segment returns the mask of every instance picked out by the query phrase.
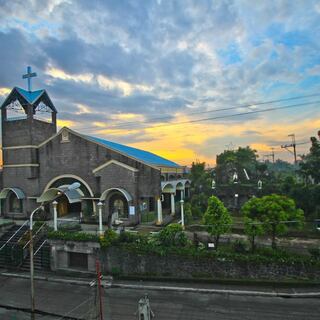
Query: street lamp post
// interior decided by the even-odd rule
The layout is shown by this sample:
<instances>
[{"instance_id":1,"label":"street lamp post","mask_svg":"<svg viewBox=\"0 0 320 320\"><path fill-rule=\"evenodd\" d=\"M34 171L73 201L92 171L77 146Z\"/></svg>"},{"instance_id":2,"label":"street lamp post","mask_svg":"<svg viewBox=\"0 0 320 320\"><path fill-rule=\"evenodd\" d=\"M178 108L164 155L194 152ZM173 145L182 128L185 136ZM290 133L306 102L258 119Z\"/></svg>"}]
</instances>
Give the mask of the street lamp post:
<instances>
[{"instance_id":1,"label":"street lamp post","mask_svg":"<svg viewBox=\"0 0 320 320\"><path fill-rule=\"evenodd\" d=\"M58 203L55 199L52 203L53 207L54 219L54 231L57 231L58 229L58 225L57 218L58 218L57 207Z\"/></svg>"},{"instance_id":2,"label":"street lamp post","mask_svg":"<svg viewBox=\"0 0 320 320\"><path fill-rule=\"evenodd\" d=\"M35 320L35 305L34 284L34 255L33 250L34 252L33 243L33 217L36 212L44 207L44 203L41 204L41 205L31 212L29 220L29 234L30 240L29 244L30 264L30 271L31 293L31 320ZM76 182L70 185L69 185L67 189L63 192L58 192L50 198L46 199L46 203L50 203L53 200L55 200L60 197L67 191L77 189L80 187L80 183ZM54 204L54 210L55 218L58 218L57 217L57 210L56 212L57 201L54 201L53 206ZM57 230L57 219L55 219L54 226L56 232Z\"/></svg>"},{"instance_id":3,"label":"street lamp post","mask_svg":"<svg viewBox=\"0 0 320 320\"><path fill-rule=\"evenodd\" d=\"M183 229L185 229L184 216L184 200L182 199L180 200L181 208L181 224Z\"/></svg>"},{"instance_id":4,"label":"street lamp post","mask_svg":"<svg viewBox=\"0 0 320 320\"><path fill-rule=\"evenodd\" d=\"M103 237L103 230L102 215L102 210L103 204L100 200L97 205L98 206L99 222L99 236L102 237Z\"/></svg>"},{"instance_id":5,"label":"street lamp post","mask_svg":"<svg viewBox=\"0 0 320 320\"><path fill-rule=\"evenodd\" d=\"M30 241L29 245L30 255L30 270L31 290L31 320L34 320L35 318L35 313L34 315L35 309L34 289L34 270L33 243L33 216L36 212L42 208L44 207L42 205L33 210L33 211L30 216L29 229L29 233Z\"/></svg>"}]
</instances>

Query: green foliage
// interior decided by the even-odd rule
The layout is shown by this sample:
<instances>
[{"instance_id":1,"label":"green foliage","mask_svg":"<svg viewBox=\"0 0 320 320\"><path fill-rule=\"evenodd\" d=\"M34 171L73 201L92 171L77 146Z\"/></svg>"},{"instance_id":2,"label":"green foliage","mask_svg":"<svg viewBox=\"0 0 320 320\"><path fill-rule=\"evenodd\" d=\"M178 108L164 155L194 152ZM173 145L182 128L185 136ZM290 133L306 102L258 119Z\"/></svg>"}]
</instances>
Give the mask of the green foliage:
<instances>
[{"instance_id":1,"label":"green foliage","mask_svg":"<svg viewBox=\"0 0 320 320\"><path fill-rule=\"evenodd\" d=\"M247 243L241 240L236 240L233 244L233 249L235 253L239 253L243 254L248 252L248 247Z\"/></svg>"},{"instance_id":2,"label":"green foliage","mask_svg":"<svg viewBox=\"0 0 320 320\"><path fill-rule=\"evenodd\" d=\"M272 238L272 248L276 247L275 239L276 235L283 234L287 232L289 226L300 228L303 226L304 218L303 210L297 209L294 200L287 197L275 194L271 194L260 198L255 198L251 199L243 206L242 211L244 215L245 225L246 225L245 230L248 236L254 236L265 233L270 234ZM289 224L288 221L295 221ZM260 228L259 223L263 223ZM255 226L254 223L258 223Z\"/></svg>"},{"instance_id":3,"label":"green foliage","mask_svg":"<svg viewBox=\"0 0 320 320\"><path fill-rule=\"evenodd\" d=\"M209 195L211 191L211 180L210 174L206 169L206 163L204 162L193 162L191 168L189 177L191 181L191 190L192 194L199 194L204 193L205 195Z\"/></svg>"},{"instance_id":4,"label":"green foliage","mask_svg":"<svg viewBox=\"0 0 320 320\"><path fill-rule=\"evenodd\" d=\"M208 199L208 195L207 195L204 193L200 193L198 194L194 194L191 199L190 204L191 202L192 211L192 215L197 218L201 218L206 210L207 209Z\"/></svg>"},{"instance_id":5,"label":"green foliage","mask_svg":"<svg viewBox=\"0 0 320 320\"><path fill-rule=\"evenodd\" d=\"M308 154L302 157L302 161L300 164L300 173L305 177L305 181L308 182L308 177L312 177L316 183L320 183L320 169L319 171L320 165L320 140L319 140L315 137L311 137L311 141L312 145ZM320 130L318 134L320 138Z\"/></svg>"},{"instance_id":6,"label":"green foliage","mask_svg":"<svg viewBox=\"0 0 320 320\"><path fill-rule=\"evenodd\" d=\"M158 238L160 245L167 247L172 246L180 246L178 247L186 246L188 241L186 236L180 224L170 224L161 230L158 235Z\"/></svg>"},{"instance_id":7,"label":"green foliage","mask_svg":"<svg viewBox=\"0 0 320 320\"><path fill-rule=\"evenodd\" d=\"M185 225L186 225L190 224L193 220L192 208L190 203L188 201L186 204L185 202L184 211L184 219Z\"/></svg>"},{"instance_id":8,"label":"green foliage","mask_svg":"<svg viewBox=\"0 0 320 320\"><path fill-rule=\"evenodd\" d=\"M99 237L95 236L97 235L90 234L83 232L72 232L57 230L59 231L49 231L48 234L48 238L51 239L58 239L68 241L90 241L97 242L99 241Z\"/></svg>"},{"instance_id":9,"label":"green foliage","mask_svg":"<svg viewBox=\"0 0 320 320\"><path fill-rule=\"evenodd\" d=\"M254 197L245 203L241 209L244 219L244 231L245 233L248 237L251 244L251 247L252 253L255 249L255 240L256 236L264 235L265 231L265 230L262 224L261 223L262 211L261 213L262 207L260 204L261 200L258 198Z\"/></svg>"},{"instance_id":10,"label":"green foliage","mask_svg":"<svg viewBox=\"0 0 320 320\"><path fill-rule=\"evenodd\" d=\"M208 200L208 207L203 217L203 223L207 226L207 230L211 235L215 237L215 242L216 248L218 247L220 235L226 233L231 229L232 219L229 212L225 207L223 203L215 196L211 196Z\"/></svg>"},{"instance_id":11,"label":"green foliage","mask_svg":"<svg viewBox=\"0 0 320 320\"><path fill-rule=\"evenodd\" d=\"M315 259L320 260L320 248L310 248L309 251L310 255Z\"/></svg>"},{"instance_id":12,"label":"green foliage","mask_svg":"<svg viewBox=\"0 0 320 320\"><path fill-rule=\"evenodd\" d=\"M244 175L243 169L247 169L246 170L250 177L255 173L258 165L257 158L256 150L254 150L249 147L244 147L246 148L239 147L238 150L226 150L218 156L217 154L217 158L216 175L217 183L224 184L230 182L232 178L235 169L238 173L240 181L244 181L247 179ZM261 167L260 170L266 170Z\"/></svg>"},{"instance_id":13,"label":"green foliage","mask_svg":"<svg viewBox=\"0 0 320 320\"><path fill-rule=\"evenodd\" d=\"M117 242L117 241L119 237L117 233L111 229L107 229L104 234L104 237L100 238L100 244L101 248L106 248Z\"/></svg>"}]
</instances>

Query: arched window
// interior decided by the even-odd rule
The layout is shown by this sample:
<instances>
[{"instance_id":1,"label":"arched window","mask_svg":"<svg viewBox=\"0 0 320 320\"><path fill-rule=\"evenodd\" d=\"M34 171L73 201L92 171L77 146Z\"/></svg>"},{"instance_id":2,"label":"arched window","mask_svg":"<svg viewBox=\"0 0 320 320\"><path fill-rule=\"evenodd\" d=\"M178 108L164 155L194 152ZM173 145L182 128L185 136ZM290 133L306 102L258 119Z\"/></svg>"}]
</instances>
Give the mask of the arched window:
<instances>
[{"instance_id":1,"label":"arched window","mask_svg":"<svg viewBox=\"0 0 320 320\"><path fill-rule=\"evenodd\" d=\"M110 208L110 212L114 215L119 219L128 218L128 203L124 196L120 193L114 193L110 198L109 202Z\"/></svg>"},{"instance_id":2,"label":"arched window","mask_svg":"<svg viewBox=\"0 0 320 320\"><path fill-rule=\"evenodd\" d=\"M16 213L22 213L23 211L22 200L18 198L14 192L10 191L8 198L9 202L9 212Z\"/></svg>"}]
</instances>

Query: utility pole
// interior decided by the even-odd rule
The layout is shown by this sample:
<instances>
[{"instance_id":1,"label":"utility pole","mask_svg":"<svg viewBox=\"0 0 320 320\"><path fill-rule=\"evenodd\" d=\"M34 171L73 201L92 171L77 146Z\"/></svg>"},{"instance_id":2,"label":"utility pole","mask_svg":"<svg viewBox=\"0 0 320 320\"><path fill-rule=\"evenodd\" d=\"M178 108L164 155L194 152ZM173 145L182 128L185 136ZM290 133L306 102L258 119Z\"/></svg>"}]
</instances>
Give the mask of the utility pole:
<instances>
[{"instance_id":1,"label":"utility pole","mask_svg":"<svg viewBox=\"0 0 320 320\"><path fill-rule=\"evenodd\" d=\"M272 150L271 154L273 163L275 163L275 154L274 149L276 148L272 147L271 150Z\"/></svg>"},{"instance_id":2,"label":"utility pole","mask_svg":"<svg viewBox=\"0 0 320 320\"><path fill-rule=\"evenodd\" d=\"M271 149L271 151L272 149L271 154L269 154L263 155L264 158L269 159L270 156L272 158L272 162L275 163L275 154L274 149L276 148L272 147Z\"/></svg>"},{"instance_id":3,"label":"utility pole","mask_svg":"<svg viewBox=\"0 0 320 320\"><path fill-rule=\"evenodd\" d=\"M294 158L294 162L296 165L297 161L296 146L295 134L290 134L287 136L292 138L292 142L291 144L281 145L281 148L283 148L290 152L292 155L293 153ZM289 148L292 148L293 150L292 152Z\"/></svg>"}]
</instances>

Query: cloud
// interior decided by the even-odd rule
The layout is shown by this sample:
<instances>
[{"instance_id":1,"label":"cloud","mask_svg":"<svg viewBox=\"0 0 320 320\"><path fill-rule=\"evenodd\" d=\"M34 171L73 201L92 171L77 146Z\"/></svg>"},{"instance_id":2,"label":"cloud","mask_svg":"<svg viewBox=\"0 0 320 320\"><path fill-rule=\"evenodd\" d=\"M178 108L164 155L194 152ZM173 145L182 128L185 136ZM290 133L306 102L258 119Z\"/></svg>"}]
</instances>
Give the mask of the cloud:
<instances>
[{"instance_id":1,"label":"cloud","mask_svg":"<svg viewBox=\"0 0 320 320\"><path fill-rule=\"evenodd\" d=\"M309 108L261 114L253 114L169 127L160 127L166 123L186 121L222 115L227 116L239 112L246 112L247 108L206 114L190 115L191 112L203 112L255 102L285 98L318 92L320 88L319 71L319 1L296 1L294 6L290 0L259 2L253 4L250 0L202 1L189 0L181 1L88 1L54 0L50 1L32 0L0 0L0 41L2 48L0 52L1 69L0 86L0 98L2 102L9 89L15 86L26 87L21 76L30 64L39 76L33 80L33 88L46 88L59 111L60 121L87 132L113 138L158 152L184 164L192 161L193 157L200 157L212 163L216 153L220 153L231 140L240 144L261 146L269 145L268 141L277 141L277 136L300 130L300 120L320 117L319 110ZM316 120L310 122L307 129L317 125ZM276 133L270 133L266 128L274 128Z\"/></svg>"}]
</instances>

